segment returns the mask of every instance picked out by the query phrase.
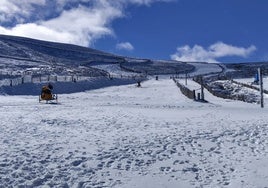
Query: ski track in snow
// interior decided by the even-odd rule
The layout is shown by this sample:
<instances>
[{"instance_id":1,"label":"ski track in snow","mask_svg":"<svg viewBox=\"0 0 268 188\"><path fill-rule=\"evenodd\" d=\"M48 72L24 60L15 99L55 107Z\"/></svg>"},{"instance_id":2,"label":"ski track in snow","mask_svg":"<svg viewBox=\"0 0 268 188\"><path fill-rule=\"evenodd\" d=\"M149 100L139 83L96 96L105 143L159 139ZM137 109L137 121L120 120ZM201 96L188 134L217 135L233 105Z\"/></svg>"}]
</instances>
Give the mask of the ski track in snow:
<instances>
[{"instance_id":1,"label":"ski track in snow","mask_svg":"<svg viewBox=\"0 0 268 188\"><path fill-rule=\"evenodd\" d=\"M39 104L36 96L0 96L0 115L1 119L0 146L0 187L114 187L265 187L268 179L267 165L268 143L268 128L267 109L260 110L256 105L227 100L218 99L208 94L209 103L197 103L184 97L171 79L157 81L153 80L142 83L142 88L138 88L132 85L112 87L80 93L59 95L60 105Z\"/></svg>"}]
</instances>

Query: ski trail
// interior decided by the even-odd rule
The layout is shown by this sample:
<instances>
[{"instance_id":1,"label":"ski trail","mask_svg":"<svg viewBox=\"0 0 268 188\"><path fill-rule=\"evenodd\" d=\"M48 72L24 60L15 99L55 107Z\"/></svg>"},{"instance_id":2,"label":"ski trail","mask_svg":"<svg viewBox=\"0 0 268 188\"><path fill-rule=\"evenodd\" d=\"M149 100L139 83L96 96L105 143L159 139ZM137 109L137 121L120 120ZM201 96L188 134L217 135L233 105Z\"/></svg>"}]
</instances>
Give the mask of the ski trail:
<instances>
[{"instance_id":1,"label":"ski trail","mask_svg":"<svg viewBox=\"0 0 268 188\"><path fill-rule=\"evenodd\" d=\"M265 187L267 177L266 166L268 149L268 122L266 109L260 110L254 105L232 101L226 102L214 100L214 105L195 102L184 97L180 92L172 80L150 80L143 83L141 89L132 85L106 88L86 92L60 96L61 105L53 105L39 104L36 97L16 96L18 97L1 96L0 109L1 122L0 143L0 185L4 187L94 187L174 187L180 186L187 187L255 187Z\"/></svg>"}]
</instances>

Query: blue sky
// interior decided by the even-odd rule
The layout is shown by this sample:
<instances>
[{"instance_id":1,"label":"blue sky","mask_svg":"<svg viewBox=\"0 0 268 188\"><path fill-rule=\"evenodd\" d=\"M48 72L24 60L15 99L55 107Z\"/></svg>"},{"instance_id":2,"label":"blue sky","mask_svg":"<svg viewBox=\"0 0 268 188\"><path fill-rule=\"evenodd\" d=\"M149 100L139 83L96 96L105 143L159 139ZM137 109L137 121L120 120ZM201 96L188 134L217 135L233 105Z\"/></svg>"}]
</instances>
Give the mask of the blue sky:
<instances>
[{"instance_id":1,"label":"blue sky","mask_svg":"<svg viewBox=\"0 0 268 188\"><path fill-rule=\"evenodd\" d=\"M0 0L0 33L23 36L52 41L76 44L90 47L122 55L145 58L160 59L172 59L182 61L230 62L268 61L268 28L267 24L268 12L268 0L262 0L147 0L30 0L26 0L22 2L15 0Z\"/></svg>"}]
</instances>

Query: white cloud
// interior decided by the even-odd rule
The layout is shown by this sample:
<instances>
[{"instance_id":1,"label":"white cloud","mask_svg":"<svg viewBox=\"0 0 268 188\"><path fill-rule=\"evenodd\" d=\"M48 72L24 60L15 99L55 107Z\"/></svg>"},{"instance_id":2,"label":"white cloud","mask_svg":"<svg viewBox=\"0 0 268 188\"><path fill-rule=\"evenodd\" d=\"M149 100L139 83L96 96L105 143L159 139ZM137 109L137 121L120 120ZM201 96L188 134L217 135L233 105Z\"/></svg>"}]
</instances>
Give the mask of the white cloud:
<instances>
[{"instance_id":1,"label":"white cloud","mask_svg":"<svg viewBox=\"0 0 268 188\"><path fill-rule=\"evenodd\" d=\"M74 43L78 44L81 40L80 40L79 36L72 35L71 33L65 32L59 32L57 31L41 25L33 24L35 23L32 23L28 24L21 24L11 29L6 29L2 27L0 27L0 33L8 35L22 36L27 37L44 40L51 41L59 42Z\"/></svg>"},{"instance_id":2,"label":"white cloud","mask_svg":"<svg viewBox=\"0 0 268 188\"><path fill-rule=\"evenodd\" d=\"M96 40L106 35L114 35L113 29L111 27L111 23L116 19L124 17L125 8L130 4L143 5L149 5L156 2L168 2L171 0L89 0L11 0L0 0L0 34L22 36L44 40L54 41L89 46Z\"/></svg>"},{"instance_id":3,"label":"white cloud","mask_svg":"<svg viewBox=\"0 0 268 188\"><path fill-rule=\"evenodd\" d=\"M121 50L133 51L134 49L133 45L131 43L127 42L122 42L124 43L119 43L116 45L116 49Z\"/></svg>"},{"instance_id":4,"label":"white cloud","mask_svg":"<svg viewBox=\"0 0 268 188\"><path fill-rule=\"evenodd\" d=\"M118 10L112 7L106 6L95 8L88 8L83 6L79 6L78 8L63 12L60 16L54 19L40 23L45 27L53 29L55 32L64 33L68 33L76 39L68 42L85 46L91 45L93 41L98 39L105 35L113 35L113 30L109 26L110 22L115 19L122 16L122 13Z\"/></svg>"},{"instance_id":5,"label":"white cloud","mask_svg":"<svg viewBox=\"0 0 268 188\"><path fill-rule=\"evenodd\" d=\"M177 52L170 57L174 60L189 62L190 61L202 62L219 63L218 58L220 58L230 56L236 56L245 58L252 54L253 52L257 50L257 48L253 45L247 48L234 46L232 45L226 44L222 42L218 42L216 43L211 45L206 49L203 47L198 45L194 45L191 49L191 47L187 45L180 47L177 48Z\"/></svg>"},{"instance_id":6,"label":"white cloud","mask_svg":"<svg viewBox=\"0 0 268 188\"><path fill-rule=\"evenodd\" d=\"M57 17L46 21L41 21L34 23L17 24L15 27L9 28L0 27L0 33L12 35L29 37L39 39L52 41L69 43L76 44L84 46L90 46L94 40L98 39L104 35L113 35L113 30L109 26L110 22L115 19L122 16L122 12L119 10L107 4L103 3L104 4L99 4L95 7L91 7L79 6L76 8L64 11Z\"/></svg>"},{"instance_id":7,"label":"white cloud","mask_svg":"<svg viewBox=\"0 0 268 188\"><path fill-rule=\"evenodd\" d=\"M24 21L26 17L30 17L32 12L35 8L35 6L44 6L46 2L46 0L20 0L22 1L14 0L1 0L0 3L0 22L5 23L3 22L8 22L14 19L19 23Z\"/></svg>"}]
</instances>

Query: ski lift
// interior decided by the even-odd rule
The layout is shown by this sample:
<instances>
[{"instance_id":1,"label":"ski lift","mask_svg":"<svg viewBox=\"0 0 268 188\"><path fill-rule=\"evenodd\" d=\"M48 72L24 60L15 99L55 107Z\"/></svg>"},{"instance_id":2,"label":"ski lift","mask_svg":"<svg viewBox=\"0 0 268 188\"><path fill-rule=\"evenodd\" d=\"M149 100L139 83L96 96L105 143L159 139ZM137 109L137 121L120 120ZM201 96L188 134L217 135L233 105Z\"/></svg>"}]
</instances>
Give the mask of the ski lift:
<instances>
[{"instance_id":1,"label":"ski lift","mask_svg":"<svg viewBox=\"0 0 268 188\"><path fill-rule=\"evenodd\" d=\"M46 103L52 102L50 103L56 103L57 105L58 101L58 97L57 94L53 94L52 89L53 91L53 87L49 82L49 84L42 87L41 94L39 96L39 102L44 101L46 101Z\"/></svg>"}]
</instances>

